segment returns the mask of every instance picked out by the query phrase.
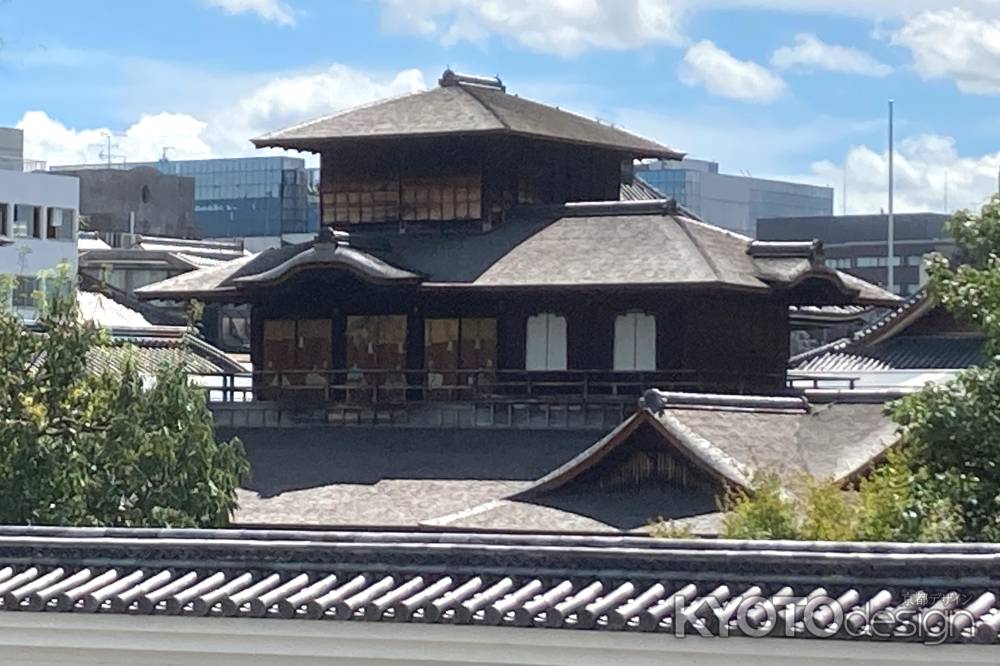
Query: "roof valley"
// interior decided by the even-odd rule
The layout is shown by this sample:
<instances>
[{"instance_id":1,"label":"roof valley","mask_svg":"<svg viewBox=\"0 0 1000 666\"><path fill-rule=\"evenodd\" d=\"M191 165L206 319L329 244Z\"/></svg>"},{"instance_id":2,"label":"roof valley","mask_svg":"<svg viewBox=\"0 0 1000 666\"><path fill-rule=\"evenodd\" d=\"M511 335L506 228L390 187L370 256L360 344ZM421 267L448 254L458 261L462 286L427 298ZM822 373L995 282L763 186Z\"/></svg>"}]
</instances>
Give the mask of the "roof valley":
<instances>
[{"instance_id":1,"label":"roof valley","mask_svg":"<svg viewBox=\"0 0 1000 666\"><path fill-rule=\"evenodd\" d=\"M459 85L458 87L471 97L491 115L495 118L500 125L507 130L511 130L510 125L488 104L478 95L473 90L474 86Z\"/></svg>"}]
</instances>

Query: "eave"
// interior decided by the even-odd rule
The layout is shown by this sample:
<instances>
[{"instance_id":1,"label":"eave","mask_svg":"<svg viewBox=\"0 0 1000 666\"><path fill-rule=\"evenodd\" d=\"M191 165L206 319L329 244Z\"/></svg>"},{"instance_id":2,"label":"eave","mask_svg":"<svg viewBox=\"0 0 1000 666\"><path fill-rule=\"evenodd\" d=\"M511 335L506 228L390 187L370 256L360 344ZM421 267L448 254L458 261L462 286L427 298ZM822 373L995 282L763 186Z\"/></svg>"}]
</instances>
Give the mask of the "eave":
<instances>
[{"instance_id":1,"label":"eave","mask_svg":"<svg viewBox=\"0 0 1000 666\"><path fill-rule=\"evenodd\" d=\"M411 140L456 138L473 138L497 136L517 137L535 141L591 148L630 156L634 159L653 159L682 160L687 154L664 147L663 150L642 150L632 147L547 136L501 128L473 130L455 132L417 132L382 134L367 136L349 136L333 138L283 138L264 136L250 140L256 148L278 148L317 153L336 150L340 146Z\"/></svg>"}]
</instances>

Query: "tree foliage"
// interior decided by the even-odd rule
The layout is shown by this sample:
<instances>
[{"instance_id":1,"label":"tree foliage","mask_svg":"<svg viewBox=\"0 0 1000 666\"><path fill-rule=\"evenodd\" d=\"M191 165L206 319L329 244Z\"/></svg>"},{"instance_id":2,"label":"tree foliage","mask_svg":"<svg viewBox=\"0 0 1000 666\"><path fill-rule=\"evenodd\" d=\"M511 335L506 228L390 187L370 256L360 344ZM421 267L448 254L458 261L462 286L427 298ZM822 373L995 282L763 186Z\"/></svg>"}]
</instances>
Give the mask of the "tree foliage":
<instances>
[{"instance_id":1,"label":"tree foliage","mask_svg":"<svg viewBox=\"0 0 1000 666\"><path fill-rule=\"evenodd\" d=\"M905 450L899 449L889 452L886 459L854 487L846 489L834 481L802 476L792 490L785 488L777 474L758 474L753 478L749 489L728 490L720 502L724 513L721 535L728 538L827 541L942 541L956 539L956 511L948 501L925 491L926 471L918 467L914 472L914 462Z\"/></svg>"},{"instance_id":2,"label":"tree foliage","mask_svg":"<svg viewBox=\"0 0 1000 666\"><path fill-rule=\"evenodd\" d=\"M74 297L65 290L43 303L35 331L28 329L11 311L0 312L0 523L125 526L218 526L226 524L236 505L235 488L250 471L240 441L216 443L204 392L190 384L181 367L160 367L150 387L131 361L118 371L95 372L88 368L87 359L102 346L112 344L106 332L80 321Z\"/></svg>"},{"instance_id":3,"label":"tree foliage","mask_svg":"<svg viewBox=\"0 0 1000 666\"><path fill-rule=\"evenodd\" d=\"M899 426L900 444L859 486L854 496L836 486L810 481L804 494L778 500L778 481L757 482L726 506L724 534L735 537L764 538L789 534L787 523L792 522L791 538L897 541L1000 541L1000 197L995 197L976 215L963 210L951 218L946 227L961 251L957 263L937 254L927 258L929 295L960 321L979 328L986 337L984 365L961 371L952 382L929 386L888 406L888 411Z\"/></svg>"},{"instance_id":4,"label":"tree foliage","mask_svg":"<svg viewBox=\"0 0 1000 666\"><path fill-rule=\"evenodd\" d=\"M723 521L722 535L728 538L751 539L798 539L798 508L796 502L784 492L779 475L768 473L758 473L753 480L751 492L735 487L728 488L721 499L721 508L726 512Z\"/></svg>"},{"instance_id":5,"label":"tree foliage","mask_svg":"<svg viewBox=\"0 0 1000 666\"><path fill-rule=\"evenodd\" d=\"M964 370L950 383L930 386L893 404L891 413L901 429L902 445L911 457L911 471L917 478L921 490L911 508L924 522L937 520L952 524L951 532L959 539L969 541L1000 541L1000 365L1000 197L996 197L976 215L963 211L949 219L947 228L961 251L957 267L940 255L931 257L928 264L930 294L959 320L979 328L986 337L986 360L983 366Z\"/></svg>"}]
</instances>

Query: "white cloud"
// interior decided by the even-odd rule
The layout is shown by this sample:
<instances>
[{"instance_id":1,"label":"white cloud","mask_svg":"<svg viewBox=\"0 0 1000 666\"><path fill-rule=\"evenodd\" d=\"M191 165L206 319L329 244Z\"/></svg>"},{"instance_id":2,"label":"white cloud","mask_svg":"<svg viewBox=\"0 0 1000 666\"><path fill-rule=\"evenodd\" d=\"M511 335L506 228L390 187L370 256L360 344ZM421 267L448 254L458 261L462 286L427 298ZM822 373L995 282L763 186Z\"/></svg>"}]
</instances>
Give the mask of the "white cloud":
<instances>
[{"instance_id":1,"label":"white cloud","mask_svg":"<svg viewBox=\"0 0 1000 666\"><path fill-rule=\"evenodd\" d=\"M247 91L234 103L196 113L160 113L143 115L123 132L116 132L111 141L118 146L112 152L132 162L159 159L164 147L171 147L170 157L174 159L192 159L255 154L250 138L307 119L381 98L419 90L425 88L424 78L418 70L404 70L388 76L371 75L340 65L333 65L320 71L281 75ZM107 127L71 128L41 111L28 111L17 125L25 131L25 157L47 161L51 165L60 165L97 162L106 142Z\"/></svg>"},{"instance_id":2,"label":"white cloud","mask_svg":"<svg viewBox=\"0 0 1000 666\"><path fill-rule=\"evenodd\" d=\"M419 70L409 68L387 78L375 78L370 75L336 63L322 71L277 77L258 87L242 97L233 105L212 116L209 121L209 137L214 148L223 154L245 153L253 149L248 139L298 122L379 99L426 89L424 77Z\"/></svg>"},{"instance_id":3,"label":"white cloud","mask_svg":"<svg viewBox=\"0 0 1000 666\"><path fill-rule=\"evenodd\" d=\"M893 43L909 48L913 55L916 69L924 79L952 77L962 92L982 94L1000 94L1000 18L988 19L959 8L925 12L910 19L892 36Z\"/></svg>"},{"instance_id":4,"label":"white cloud","mask_svg":"<svg viewBox=\"0 0 1000 666\"><path fill-rule=\"evenodd\" d=\"M124 132L112 134L112 156L127 156L132 161L149 161L159 157L163 148L169 146L173 148L171 155L187 158L210 157L211 149L204 139L205 123L189 115L183 114L161 113L154 115L144 115ZM26 112L17 125L25 133L25 154L28 158L45 160L51 165L79 164L99 161L99 154L106 150L107 136L112 131L107 127L79 129L69 128L41 111Z\"/></svg>"},{"instance_id":5,"label":"white cloud","mask_svg":"<svg viewBox=\"0 0 1000 666\"><path fill-rule=\"evenodd\" d=\"M765 103L776 100L784 94L786 85L784 81L765 67L751 61L739 60L710 41L704 40L688 48L680 68L680 78L683 83L690 86L702 86L714 95L742 101Z\"/></svg>"},{"instance_id":6,"label":"white cloud","mask_svg":"<svg viewBox=\"0 0 1000 666\"><path fill-rule=\"evenodd\" d=\"M875 33L911 50L917 70L927 78L952 76L963 92L1000 94L1000 0L739 0L498 0L380 0L382 24L392 30L425 36L449 46L460 41L482 42L494 35L540 52L569 56L590 50L634 50L653 44L688 45L687 18L698 13L737 9L843 16L876 21ZM811 35L800 35L794 45L777 50L773 65L781 68L811 68L884 77L892 72L889 67L856 48L827 44Z\"/></svg>"},{"instance_id":7,"label":"white cloud","mask_svg":"<svg viewBox=\"0 0 1000 666\"><path fill-rule=\"evenodd\" d=\"M678 29L686 4L677 0L534 0L530 2L513 2L509 0L381 0L383 25L392 30L427 36L449 45L462 41L478 42L493 33L536 51L571 56L587 50L628 50L654 43L680 45L686 42Z\"/></svg>"},{"instance_id":8,"label":"white cloud","mask_svg":"<svg viewBox=\"0 0 1000 666\"><path fill-rule=\"evenodd\" d=\"M281 0L203 0L207 6L218 8L231 15L250 13L256 14L262 20L280 25L294 25L296 21L296 11L289 5Z\"/></svg>"},{"instance_id":9,"label":"white cloud","mask_svg":"<svg viewBox=\"0 0 1000 666\"><path fill-rule=\"evenodd\" d=\"M898 212L947 212L952 212L960 208L978 208L997 191L997 166L1000 162L1000 152L978 155L961 155L952 137L922 133L901 141L894 156L895 186L894 208ZM851 147L846 157L848 180L848 213L876 213L887 208L888 154L864 145ZM825 160L812 164L810 173L798 179L834 186L838 190L837 201L841 199L845 165Z\"/></svg>"},{"instance_id":10,"label":"white cloud","mask_svg":"<svg viewBox=\"0 0 1000 666\"><path fill-rule=\"evenodd\" d=\"M892 73L893 69L863 51L854 48L826 43L813 34L802 33L795 36L794 45L778 48L771 57L771 64L780 69L798 69L808 71L821 70L877 77L883 77Z\"/></svg>"}]
</instances>

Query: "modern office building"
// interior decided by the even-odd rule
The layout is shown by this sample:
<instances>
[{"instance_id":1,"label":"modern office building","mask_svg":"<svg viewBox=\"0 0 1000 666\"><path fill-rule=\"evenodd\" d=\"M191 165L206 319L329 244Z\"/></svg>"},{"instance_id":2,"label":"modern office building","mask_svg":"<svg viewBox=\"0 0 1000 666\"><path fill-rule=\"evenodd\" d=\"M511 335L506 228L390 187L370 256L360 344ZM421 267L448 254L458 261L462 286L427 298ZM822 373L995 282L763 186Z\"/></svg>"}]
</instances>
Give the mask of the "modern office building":
<instances>
[{"instance_id":1,"label":"modern office building","mask_svg":"<svg viewBox=\"0 0 1000 666\"><path fill-rule=\"evenodd\" d=\"M660 160L635 165L635 175L659 191L714 225L752 236L758 219L776 217L833 215L833 188L719 173L719 163L692 159L678 161Z\"/></svg>"},{"instance_id":2,"label":"modern office building","mask_svg":"<svg viewBox=\"0 0 1000 666\"><path fill-rule=\"evenodd\" d=\"M11 128L0 128L0 169L7 170L23 170L23 134L22 130Z\"/></svg>"},{"instance_id":3,"label":"modern office building","mask_svg":"<svg viewBox=\"0 0 1000 666\"><path fill-rule=\"evenodd\" d=\"M38 172L25 173L25 162L21 153L20 131L0 130L0 142L4 147L0 168L0 275L12 276L15 281L11 288L5 288L0 297L26 319L32 319L37 315L35 292L53 288L61 264L69 276L75 276L77 268L77 216L79 208L79 182L76 177Z\"/></svg>"},{"instance_id":4,"label":"modern office building","mask_svg":"<svg viewBox=\"0 0 1000 666\"><path fill-rule=\"evenodd\" d=\"M86 218L86 229L98 232L103 240L114 247L126 247L132 243L130 236L138 234L185 238L197 238L199 234L195 221L194 203L195 181L192 177L169 175L149 167L137 167L130 169L84 169L59 172L77 176L80 180L80 214Z\"/></svg>"},{"instance_id":5,"label":"modern office building","mask_svg":"<svg viewBox=\"0 0 1000 666\"><path fill-rule=\"evenodd\" d=\"M156 162L112 164L112 168L154 167L163 173L194 178L194 208L197 231L200 238L240 238L252 251L278 245L283 242L295 242L314 236L318 228L318 220L311 220L307 200L308 177L303 159L279 156L199 160L161 160ZM53 167L53 170L106 169L107 164Z\"/></svg>"},{"instance_id":6,"label":"modern office building","mask_svg":"<svg viewBox=\"0 0 1000 666\"><path fill-rule=\"evenodd\" d=\"M758 220L757 235L761 240L805 240L818 239L823 241L826 260L828 265L885 287L888 281L888 220L885 214L780 218ZM956 247L943 228L949 215L930 213L916 213L894 215L894 292L903 295L913 295L924 281L923 258L929 252L941 252L948 256L954 255Z\"/></svg>"}]
</instances>

